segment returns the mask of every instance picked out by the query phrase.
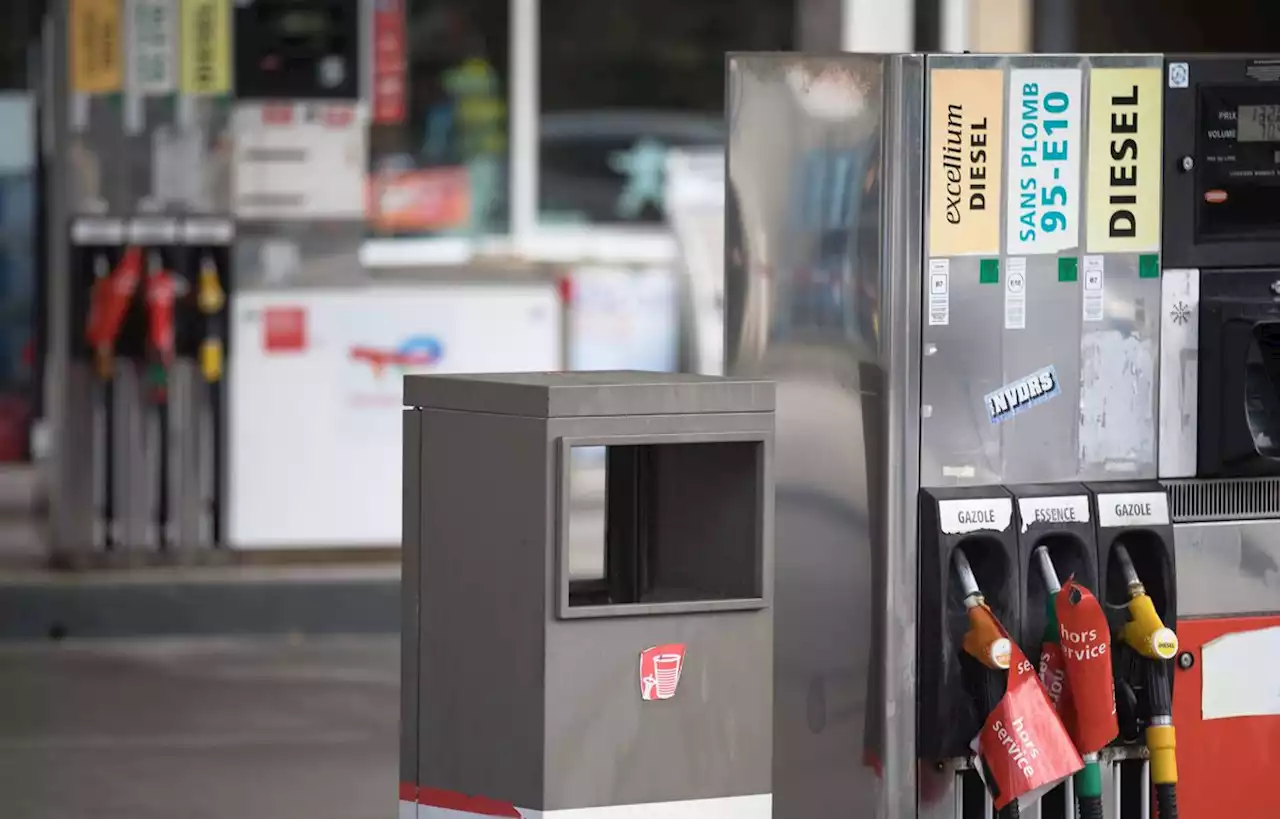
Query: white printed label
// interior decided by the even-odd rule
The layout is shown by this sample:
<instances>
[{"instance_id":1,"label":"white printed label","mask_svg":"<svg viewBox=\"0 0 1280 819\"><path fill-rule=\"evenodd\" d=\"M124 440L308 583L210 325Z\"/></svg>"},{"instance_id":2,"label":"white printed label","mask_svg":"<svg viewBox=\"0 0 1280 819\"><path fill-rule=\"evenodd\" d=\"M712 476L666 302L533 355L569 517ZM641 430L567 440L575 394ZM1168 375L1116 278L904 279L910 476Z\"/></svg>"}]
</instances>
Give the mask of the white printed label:
<instances>
[{"instance_id":1,"label":"white printed label","mask_svg":"<svg viewBox=\"0 0 1280 819\"><path fill-rule=\"evenodd\" d=\"M125 225L122 220L112 219L103 220L91 219L78 219L73 223L72 232L72 243L76 245L111 244L120 244L124 242L126 235Z\"/></svg>"},{"instance_id":2,"label":"white printed label","mask_svg":"<svg viewBox=\"0 0 1280 819\"><path fill-rule=\"evenodd\" d=\"M1078 69L1013 69L1010 74L1008 177L1010 184L1008 195L1007 229L1009 254L1038 255L1054 254L1077 247L1079 243L1081 120L1082 98L1082 72Z\"/></svg>"},{"instance_id":3,"label":"white printed label","mask_svg":"<svg viewBox=\"0 0 1280 819\"><path fill-rule=\"evenodd\" d=\"M1162 525L1170 523L1167 496L1164 492L1143 492L1141 493L1127 493L1105 494L1097 496L1099 515L1098 526L1105 528Z\"/></svg>"},{"instance_id":4,"label":"white printed label","mask_svg":"<svg viewBox=\"0 0 1280 819\"><path fill-rule=\"evenodd\" d=\"M1019 510L1021 522L1021 532L1026 533L1031 525L1054 524L1088 523L1090 519L1089 505L1087 496L1058 496L1056 497L1028 498L1019 498Z\"/></svg>"},{"instance_id":5,"label":"white printed label","mask_svg":"<svg viewBox=\"0 0 1280 819\"><path fill-rule=\"evenodd\" d=\"M961 535L981 531L1003 532L1009 528L1012 518L1012 501L1008 497L955 500L944 500L939 502L939 527L945 535Z\"/></svg>"},{"instance_id":6,"label":"white printed label","mask_svg":"<svg viewBox=\"0 0 1280 819\"><path fill-rule=\"evenodd\" d=\"M230 244L234 237L234 224L230 219L210 218L197 218L187 220L182 227L182 237L184 242L190 244Z\"/></svg>"},{"instance_id":7,"label":"white printed label","mask_svg":"<svg viewBox=\"0 0 1280 819\"><path fill-rule=\"evenodd\" d=\"M129 0L127 10L129 69L129 87L141 95L164 95L174 93L177 85L176 59L177 53L177 0Z\"/></svg>"},{"instance_id":8,"label":"white printed label","mask_svg":"<svg viewBox=\"0 0 1280 819\"><path fill-rule=\"evenodd\" d=\"M132 221L129 226L129 236L130 242L140 244L160 243L167 244L175 242L178 236L178 224L176 219L165 219L137 219Z\"/></svg>"},{"instance_id":9,"label":"white printed label","mask_svg":"<svg viewBox=\"0 0 1280 819\"><path fill-rule=\"evenodd\" d=\"M1006 263L1006 279L1004 308L1005 312L1005 329L1012 330L1021 330L1026 328L1026 269L1027 265L1025 257L1014 257L1008 259Z\"/></svg>"},{"instance_id":10,"label":"white printed label","mask_svg":"<svg viewBox=\"0 0 1280 819\"><path fill-rule=\"evenodd\" d=\"M1180 89L1189 87L1189 67L1187 63L1183 62L1173 62L1169 64L1168 73L1168 83L1170 88Z\"/></svg>"},{"instance_id":11,"label":"white printed label","mask_svg":"<svg viewBox=\"0 0 1280 819\"><path fill-rule=\"evenodd\" d=\"M931 259L929 263L928 290L928 322L930 326L944 326L949 324L949 259Z\"/></svg>"},{"instance_id":12,"label":"white printed label","mask_svg":"<svg viewBox=\"0 0 1280 819\"><path fill-rule=\"evenodd\" d=\"M1084 256L1083 263L1083 284L1082 319L1086 322L1101 322L1104 317L1104 257L1100 255Z\"/></svg>"}]
</instances>

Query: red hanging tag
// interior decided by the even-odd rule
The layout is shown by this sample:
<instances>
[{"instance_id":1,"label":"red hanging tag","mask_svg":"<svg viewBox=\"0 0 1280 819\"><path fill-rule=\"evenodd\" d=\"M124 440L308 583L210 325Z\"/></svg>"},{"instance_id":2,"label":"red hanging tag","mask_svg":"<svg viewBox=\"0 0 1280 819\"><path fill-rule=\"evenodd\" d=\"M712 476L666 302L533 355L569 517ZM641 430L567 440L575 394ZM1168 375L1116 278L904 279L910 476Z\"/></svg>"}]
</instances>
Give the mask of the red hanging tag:
<instances>
[{"instance_id":1,"label":"red hanging tag","mask_svg":"<svg viewBox=\"0 0 1280 819\"><path fill-rule=\"evenodd\" d=\"M174 276L167 270L159 269L151 272L147 277L146 298L148 309L148 342L151 349L161 364L168 368L175 356L175 341L174 318L177 286Z\"/></svg>"},{"instance_id":2,"label":"red hanging tag","mask_svg":"<svg viewBox=\"0 0 1280 819\"><path fill-rule=\"evenodd\" d=\"M1056 642L1042 644L1039 677L1054 708L1070 732L1070 725L1073 718L1074 706L1066 670L1066 663L1061 645Z\"/></svg>"},{"instance_id":3,"label":"red hanging tag","mask_svg":"<svg viewBox=\"0 0 1280 819\"><path fill-rule=\"evenodd\" d=\"M1063 717L1068 731L1081 754L1099 751L1118 735L1108 622L1101 605L1088 589L1070 579L1055 598L1055 608L1060 628L1060 642L1067 682L1072 702L1072 711Z\"/></svg>"},{"instance_id":4,"label":"red hanging tag","mask_svg":"<svg viewBox=\"0 0 1280 819\"><path fill-rule=\"evenodd\" d=\"M90 298L90 306L86 338L90 345L97 349L114 346L138 285L142 270L142 250L137 247L128 247L115 267L108 275L94 283Z\"/></svg>"},{"instance_id":5,"label":"red hanging tag","mask_svg":"<svg viewBox=\"0 0 1280 819\"><path fill-rule=\"evenodd\" d=\"M994 780L993 801L995 809L1001 809L1017 798L1054 784L1081 769L1083 762L1063 724L1054 710L1032 664L1015 644L1013 646L1006 695L987 718L978 738L978 747L986 775Z\"/></svg>"}]
</instances>

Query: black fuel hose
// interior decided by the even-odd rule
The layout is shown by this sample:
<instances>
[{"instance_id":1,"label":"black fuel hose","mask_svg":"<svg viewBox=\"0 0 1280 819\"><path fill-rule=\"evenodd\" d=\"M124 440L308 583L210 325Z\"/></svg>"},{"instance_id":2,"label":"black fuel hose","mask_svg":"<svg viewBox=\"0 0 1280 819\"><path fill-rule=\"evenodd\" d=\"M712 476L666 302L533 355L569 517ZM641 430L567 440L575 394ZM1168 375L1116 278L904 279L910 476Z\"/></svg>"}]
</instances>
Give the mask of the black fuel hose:
<instances>
[{"instance_id":1,"label":"black fuel hose","mask_svg":"<svg viewBox=\"0 0 1280 819\"><path fill-rule=\"evenodd\" d=\"M1169 663L1160 661L1146 661L1145 666L1145 687L1153 727L1159 725L1171 726L1172 708L1171 676ZM1167 782L1155 781L1154 786L1156 801L1156 819L1177 819L1176 782Z\"/></svg>"},{"instance_id":2,"label":"black fuel hose","mask_svg":"<svg viewBox=\"0 0 1280 819\"><path fill-rule=\"evenodd\" d=\"M1158 819L1177 819L1176 784L1156 784L1155 789L1157 813Z\"/></svg>"},{"instance_id":3,"label":"black fuel hose","mask_svg":"<svg viewBox=\"0 0 1280 819\"><path fill-rule=\"evenodd\" d=\"M1077 811L1078 819L1104 819L1103 801L1101 797L1081 797L1077 796Z\"/></svg>"}]
</instances>

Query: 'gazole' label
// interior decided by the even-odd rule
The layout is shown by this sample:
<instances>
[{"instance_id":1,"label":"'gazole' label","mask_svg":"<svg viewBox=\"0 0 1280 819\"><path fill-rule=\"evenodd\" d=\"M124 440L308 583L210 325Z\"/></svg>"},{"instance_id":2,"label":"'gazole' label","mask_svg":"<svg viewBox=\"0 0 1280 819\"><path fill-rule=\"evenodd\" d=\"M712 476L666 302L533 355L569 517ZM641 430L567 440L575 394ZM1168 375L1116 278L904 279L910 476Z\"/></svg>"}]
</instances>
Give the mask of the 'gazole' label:
<instances>
[{"instance_id":1,"label":"'gazole' label","mask_svg":"<svg viewBox=\"0 0 1280 819\"><path fill-rule=\"evenodd\" d=\"M1004 532L1009 528L1012 520L1012 500L1008 497L944 500L939 502L939 527L945 535L960 535L981 531Z\"/></svg>"}]
</instances>

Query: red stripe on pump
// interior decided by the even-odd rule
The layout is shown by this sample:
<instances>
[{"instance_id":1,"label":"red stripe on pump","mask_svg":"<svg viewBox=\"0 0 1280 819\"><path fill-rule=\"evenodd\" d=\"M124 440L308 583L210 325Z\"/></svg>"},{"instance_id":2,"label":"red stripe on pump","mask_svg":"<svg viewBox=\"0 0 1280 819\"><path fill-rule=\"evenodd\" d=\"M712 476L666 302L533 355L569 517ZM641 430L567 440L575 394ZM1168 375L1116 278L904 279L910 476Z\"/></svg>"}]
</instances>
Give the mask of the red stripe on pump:
<instances>
[{"instance_id":1,"label":"red stripe on pump","mask_svg":"<svg viewBox=\"0 0 1280 819\"><path fill-rule=\"evenodd\" d=\"M415 802L417 797L417 785L413 783L400 782L399 785L399 801Z\"/></svg>"},{"instance_id":2,"label":"red stripe on pump","mask_svg":"<svg viewBox=\"0 0 1280 819\"><path fill-rule=\"evenodd\" d=\"M472 796L446 790L431 788L418 788L416 800L418 804L484 816L501 817L512 819L521 819L521 814L512 804L480 796Z\"/></svg>"}]
</instances>

